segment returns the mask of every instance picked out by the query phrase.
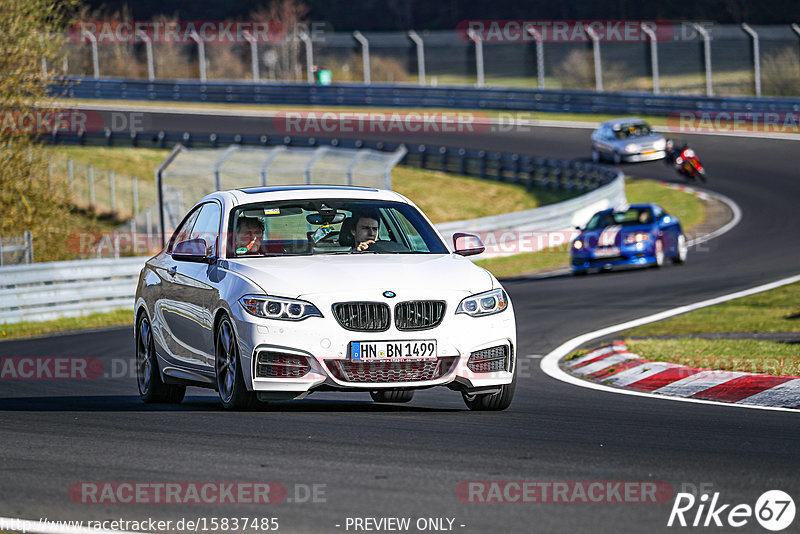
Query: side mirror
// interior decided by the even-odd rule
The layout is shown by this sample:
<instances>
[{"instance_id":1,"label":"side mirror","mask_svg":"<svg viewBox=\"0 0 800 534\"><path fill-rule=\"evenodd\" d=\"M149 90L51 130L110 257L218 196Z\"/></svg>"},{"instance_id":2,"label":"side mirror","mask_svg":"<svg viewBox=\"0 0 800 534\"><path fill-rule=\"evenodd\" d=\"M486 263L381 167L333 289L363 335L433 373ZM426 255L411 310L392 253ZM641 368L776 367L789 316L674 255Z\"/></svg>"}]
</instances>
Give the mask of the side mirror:
<instances>
[{"instance_id":1,"label":"side mirror","mask_svg":"<svg viewBox=\"0 0 800 534\"><path fill-rule=\"evenodd\" d=\"M209 262L211 257L207 254L207 250L205 240L198 238L183 241L176 244L173 249L172 256L176 261L205 262Z\"/></svg>"},{"instance_id":2,"label":"side mirror","mask_svg":"<svg viewBox=\"0 0 800 534\"><path fill-rule=\"evenodd\" d=\"M459 232L453 235L453 244L455 253L464 256L476 255L484 252L485 246L477 235Z\"/></svg>"}]
</instances>

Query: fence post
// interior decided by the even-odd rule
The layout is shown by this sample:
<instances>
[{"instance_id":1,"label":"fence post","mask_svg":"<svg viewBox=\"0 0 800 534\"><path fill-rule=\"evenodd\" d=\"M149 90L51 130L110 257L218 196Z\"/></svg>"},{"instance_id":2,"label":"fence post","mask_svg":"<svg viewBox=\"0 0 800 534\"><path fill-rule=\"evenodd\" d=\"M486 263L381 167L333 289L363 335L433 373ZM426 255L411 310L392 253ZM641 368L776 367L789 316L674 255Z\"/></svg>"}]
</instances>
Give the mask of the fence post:
<instances>
[{"instance_id":1,"label":"fence post","mask_svg":"<svg viewBox=\"0 0 800 534\"><path fill-rule=\"evenodd\" d=\"M139 211L139 206L138 183L138 177L134 176L132 184L133 196L133 217L136 217Z\"/></svg>"},{"instance_id":2,"label":"fence post","mask_svg":"<svg viewBox=\"0 0 800 534\"><path fill-rule=\"evenodd\" d=\"M419 85L423 86L426 85L426 71L425 66L424 43L421 37L413 30L408 31L409 38L416 44L416 50L418 70Z\"/></svg>"},{"instance_id":3,"label":"fence post","mask_svg":"<svg viewBox=\"0 0 800 534\"><path fill-rule=\"evenodd\" d=\"M67 161L68 171L68 177L69 181L70 195L72 195L74 191L74 169L73 160L69 157Z\"/></svg>"},{"instance_id":4,"label":"fence post","mask_svg":"<svg viewBox=\"0 0 800 534\"><path fill-rule=\"evenodd\" d=\"M532 26L527 26L527 32L535 38L536 46L537 75L538 87L540 89L545 89L544 57L543 46L543 39L541 34L537 29Z\"/></svg>"},{"instance_id":5,"label":"fence post","mask_svg":"<svg viewBox=\"0 0 800 534\"><path fill-rule=\"evenodd\" d=\"M137 34L145 43L148 71L148 80L153 81L155 77L154 74L154 61L153 54L152 41L145 31L139 30Z\"/></svg>"},{"instance_id":6,"label":"fence post","mask_svg":"<svg viewBox=\"0 0 800 534\"><path fill-rule=\"evenodd\" d=\"M112 214L116 213L115 190L115 174L112 169L109 173L109 180L110 198L111 210Z\"/></svg>"},{"instance_id":7,"label":"fence post","mask_svg":"<svg viewBox=\"0 0 800 534\"><path fill-rule=\"evenodd\" d=\"M650 38L650 51L651 65L653 84L653 94L660 94L660 89L659 68L658 59L657 38L655 33L651 27L646 23L642 23L641 26L642 31Z\"/></svg>"},{"instance_id":8,"label":"fence post","mask_svg":"<svg viewBox=\"0 0 800 534\"><path fill-rule=\"evenodd\" d=\"M3 264L3 253L2 236L0 236L0 266L4 265Z\"/></svg>"},{"instance_id":9,"label":"fence post","mask_svg":"<svg viewBox=\"0 0 800 534\"><path fill-rule=\"evenodd\" d=\"M594 66L596 91L603 91L602 66L600 48L600 40L599 36L590 25L584 25L585 30L592 40Z\"/></svg>"},{"instance_id":10,"label":"fence post","mask_svg":"<svg viewBox=\"0 0 800 534\"><path fill-rule=\"evenodd\" d=\"M202 39L198 36L196 32L194 32L188 36L197 43L198 47L198 51L200 67L200 78L202 82L207 82L206 71L205 52L204 43Z\"/></svg>"},{"instance_id":11,"label":"fence post","mask_svg":"<svg viewBox=\"0 0 800 534\"><path fill-rule=\"evenodd\" d=\"M746 22L741 24L743 30L752 37L753 55L754 80L755 86L755 93L757 97L761 97L761 81L759 36Z\"/></svg>"},{"instance_id":12,"label":"fence post","mask_svg":"<svg viewBox=\"0 0 800 534\"><path fill-rule=\"evenodd\" d=\"M90 204L90 208L94 208L95 201L94 178L94 173L93 166L89 164L88 168L89 188Z\"/></svg>"},{"instance_id":13,"label":"fence post","mask_svg":"<svg viewBox=\"0 0 800 534\"><path fill-rule=\"evenodd\" d=\"M706 76L706 96L713 96L712 73L710 35L707 30L697 23L692 23L693 26L703 38L704 50L705 78Z\"/></svg>"},{"instance_id":14,"label":"fence post","mask_svg":"<svg viewBox=\"0 0 800 534\"><path fill-rule=\"evenodd\" d=\"M32 232L29 230L24 232L26 250L26 254L28 263L32 264L34 261L34 254L32 236Z\"/></svg>"},{"instance_id":15,"label":"fence post","mask_svg":"<svg viewBox=\"0 0 800 534\"><path fill-rule=\"evenodd\" d=\"M297 36L303 41L305 48L306 61L307 81L310 85L314 83L313 67L314 63L313 56L313 42L308 33L304 31L300 31Z\"/></svg>"},{"instance_id":16,"label":"fence post","mask_svg":"<svg viewBox=\"0 0 800 534\"><path fill-rule=\"evenodd\" d=\"M254 82L260 82L260 76L258 58L258 52L257 41L250 33L245 31L246 32L242 32L242 36L248 41L250 45L251 55L251 64L252 74Z\"/></svg>"},{"instance_id":17,"label":"fence post","mask_svg":"<svg viewBox=\"0 0 800 534\"><path fill-rule=\"evenodd\" d=\"M91 43L92 50L93 66L93 75L94 79L99 79L99 64L97 38L90 32L83 33L88 37Z\"/></svg>"},{"instance_id":18,"label":"fence post","mask_svg":"<svg viewBox=\"0 0 800 534\"><path fill-rule=\"evenodd\" d=\"M353 32L354 38L361 44L362 48L362 56L364 76L364 84L371 84L370 67L370 60L369 43L367 39L357 30Z\"/></svg>"},{"instance_id":19,"label":"fence post","mask_svg":"<svg viewBox=\"0 0 800 534\"><path fill-rule=\"evenodd\" d=\"M468 33L469 38L475 43L476 55L477 87L484 87L484 70L483 47L483 41L472 29Z\"/></svg>"}]
</instances>

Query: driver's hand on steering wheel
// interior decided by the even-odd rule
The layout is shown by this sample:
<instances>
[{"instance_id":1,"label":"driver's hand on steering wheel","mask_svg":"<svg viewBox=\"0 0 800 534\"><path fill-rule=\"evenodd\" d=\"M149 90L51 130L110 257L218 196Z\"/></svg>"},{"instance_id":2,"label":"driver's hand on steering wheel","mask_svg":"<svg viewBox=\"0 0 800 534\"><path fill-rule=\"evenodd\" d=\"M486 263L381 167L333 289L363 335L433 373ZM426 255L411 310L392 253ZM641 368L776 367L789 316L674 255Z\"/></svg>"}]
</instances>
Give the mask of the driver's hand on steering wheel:
<instances>
[{"instance_id":1,"label":"driver's hand on steering wheel","mask_svg":"<svg viewBox=\"0 0 800 534\"><path fill-rule=\"evenodd\" d=\"M370 244L375 243L375 240L370 240L359 243L355 249L355 250L360 252L367 251Z\"/></svg>"}]
</instances>

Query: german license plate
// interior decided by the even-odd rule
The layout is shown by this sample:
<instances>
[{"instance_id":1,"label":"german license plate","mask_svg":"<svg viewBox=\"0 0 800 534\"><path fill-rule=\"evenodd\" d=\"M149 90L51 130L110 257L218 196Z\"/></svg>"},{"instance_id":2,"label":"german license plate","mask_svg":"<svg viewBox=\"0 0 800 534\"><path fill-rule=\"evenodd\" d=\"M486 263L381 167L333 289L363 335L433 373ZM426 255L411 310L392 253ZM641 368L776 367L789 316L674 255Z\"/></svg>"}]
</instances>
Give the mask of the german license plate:
<instances>
[{"instance_id":1,"label":"german license plate","mask_svg":"<svg viewBox=\"0 0 800 534\"><path fill-rule=\"evenodd\" d=\"M600 258L616 256L620 255L620 251L618 247L604 247L602 248L596 248L594 254L595 258Z\"/></svg>"},{"instance_id":2,"label":"german license plate","mask_svg":"<svg viewBox=\"0 0 800 534\"><path fill-rule=\"evenodd\" d=\"M358 342L354 341L350 343L350 360L355 361L375 360L388 359L396 360L411 359L431 359L437 357L437 346L435 340L417 340L413 341Z\"/></svg>"}]
</instances>

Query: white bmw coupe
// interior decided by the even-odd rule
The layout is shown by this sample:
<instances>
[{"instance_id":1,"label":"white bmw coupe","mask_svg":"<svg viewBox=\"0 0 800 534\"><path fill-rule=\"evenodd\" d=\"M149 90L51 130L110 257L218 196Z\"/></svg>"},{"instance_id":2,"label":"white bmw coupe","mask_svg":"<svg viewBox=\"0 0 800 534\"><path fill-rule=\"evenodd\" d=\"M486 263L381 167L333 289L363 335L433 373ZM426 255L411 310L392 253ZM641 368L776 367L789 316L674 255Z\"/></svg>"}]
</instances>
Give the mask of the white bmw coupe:
<instances>
[{"instance_id":1,"label":"white bmw coupe","mask_svg":"<svg viewBox=\"0 0 800 534\"><path fill-rule=\"evenodd\" d=\"M181 402L187 385L216 389L225 408L243 410L260 402L300 398L316 391L364 391L378 402L409 402L416 390L441 385L461 393L468 408L475 410L502 410L510 406L516 385L516 326L511 300L495 277L464 257L484 251L476 235L455 234L452 251L430 222L410 200L392 191L353 187L315 186L284 186L221 191L207 196L188 212L163 250L146 262L139 279L135 304L135 336L138 387L143 402Z\"/></svg>"}]
</instances>

